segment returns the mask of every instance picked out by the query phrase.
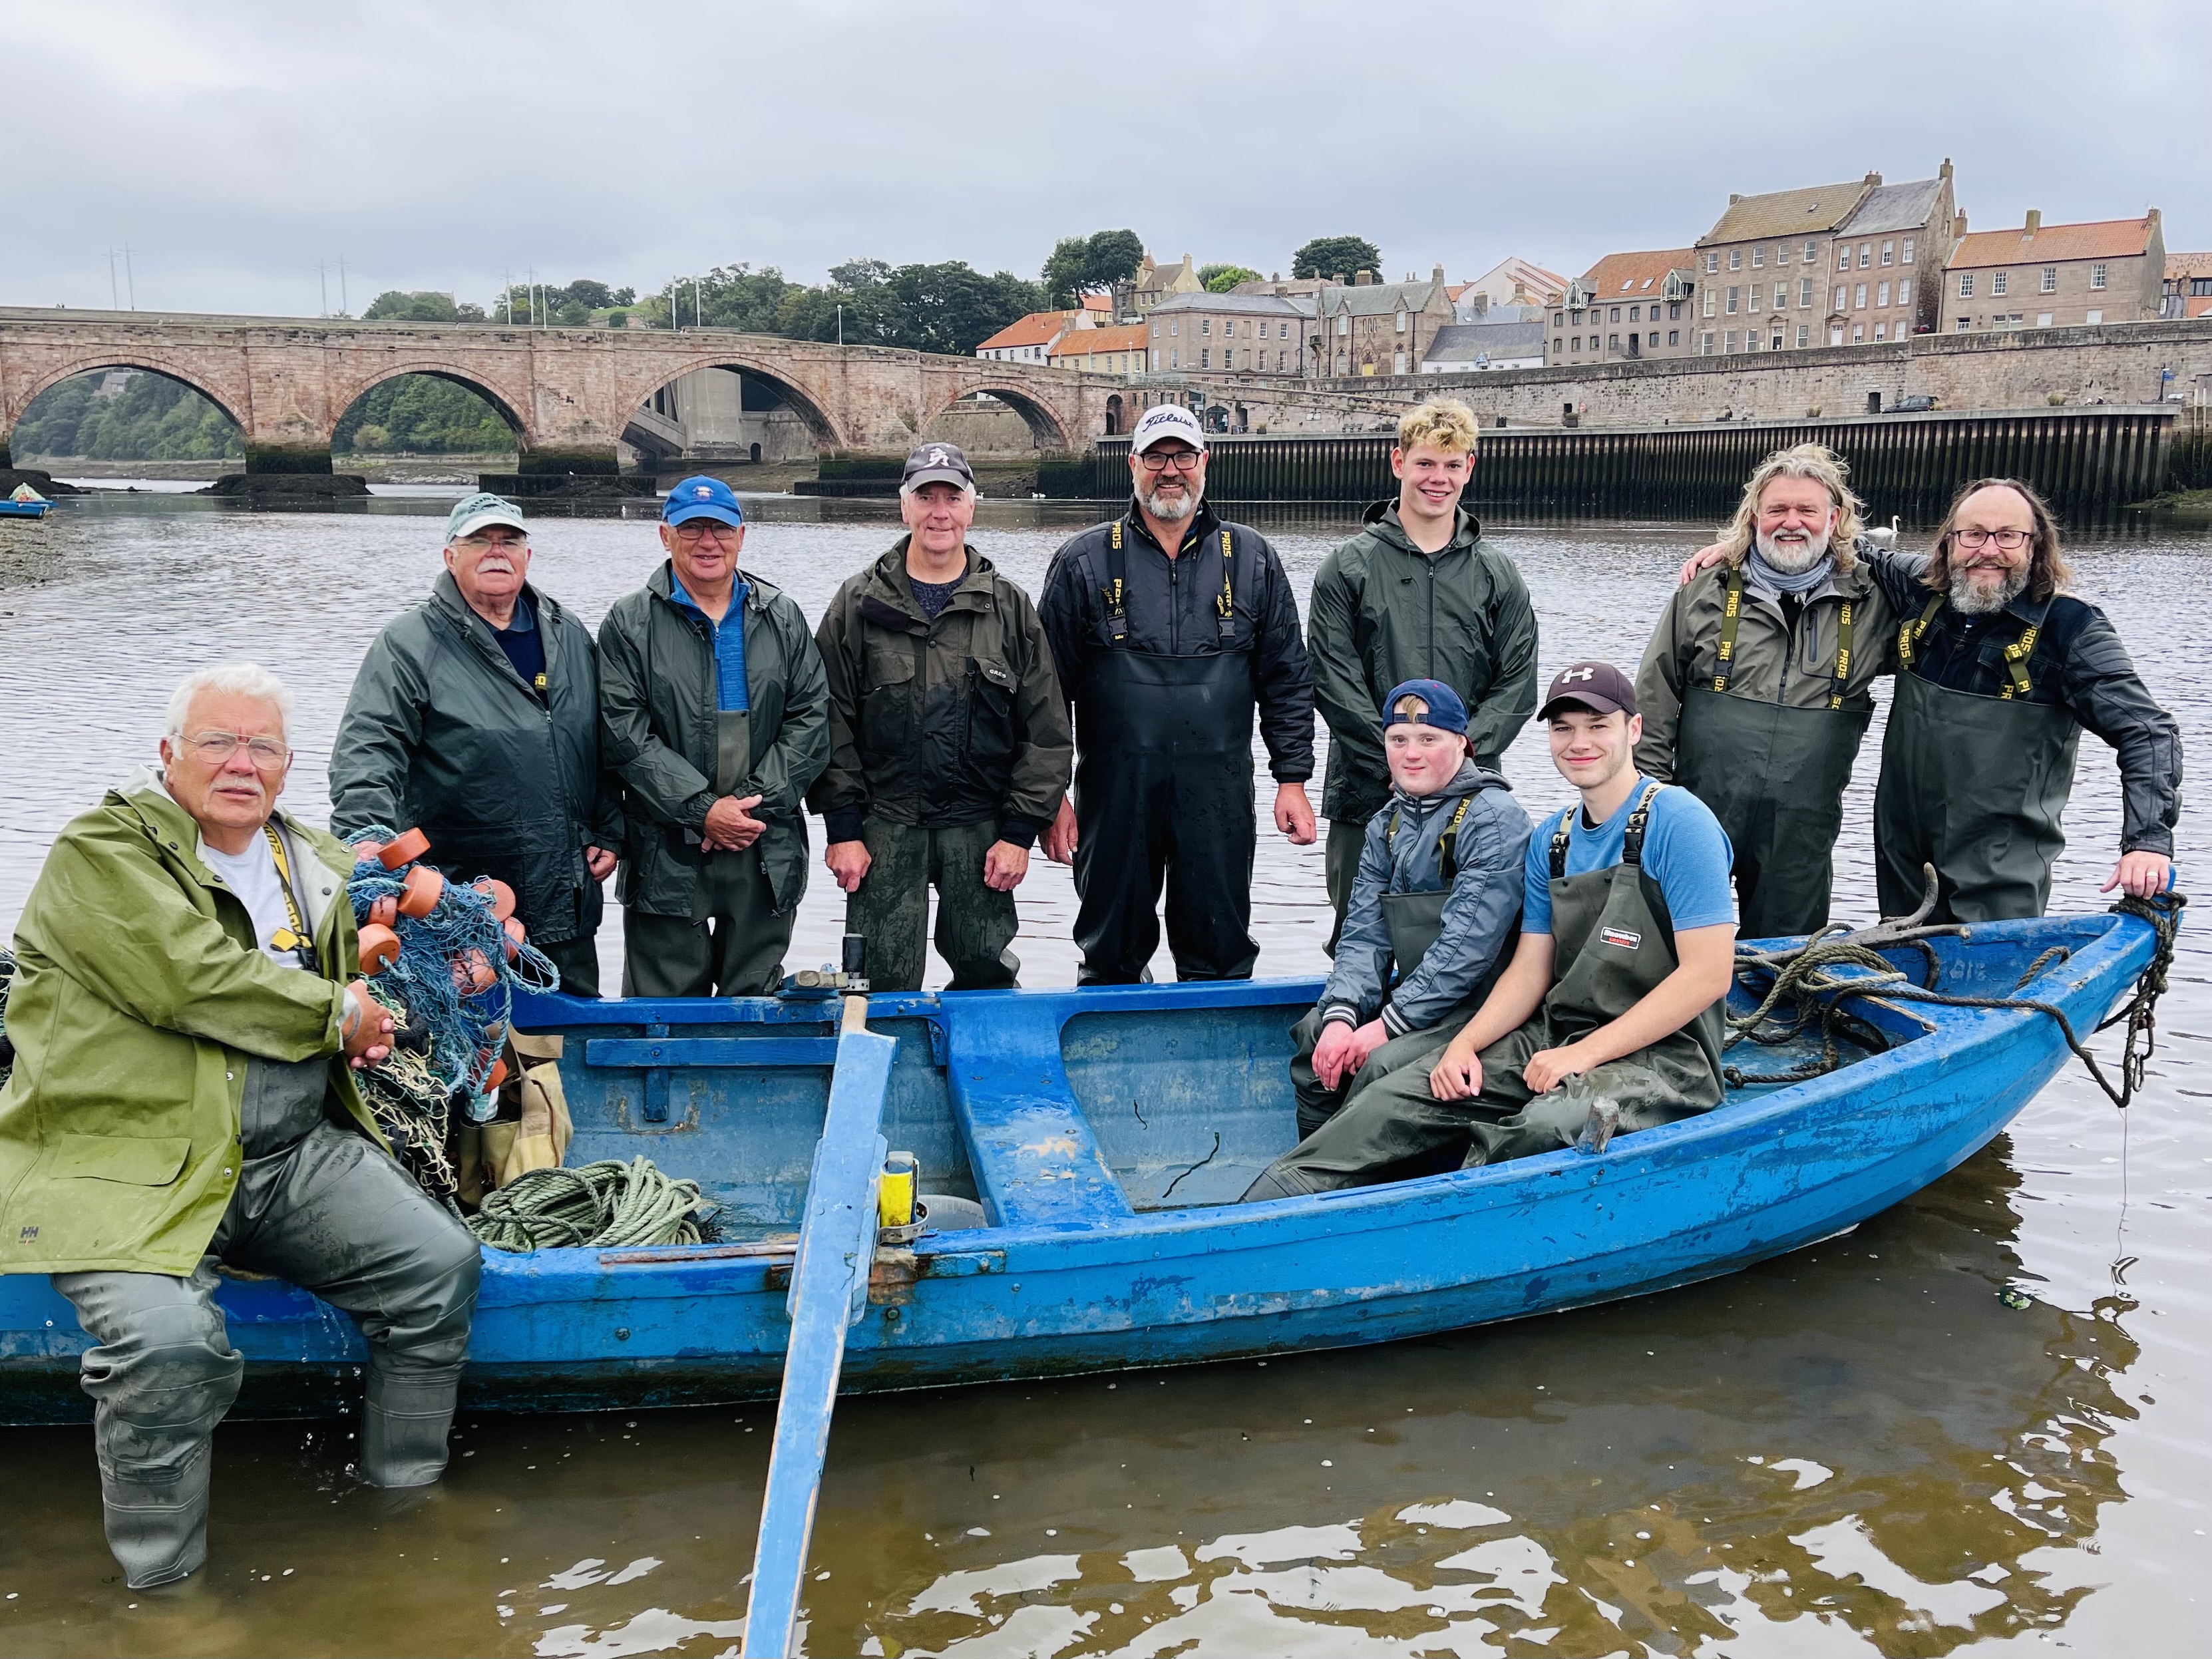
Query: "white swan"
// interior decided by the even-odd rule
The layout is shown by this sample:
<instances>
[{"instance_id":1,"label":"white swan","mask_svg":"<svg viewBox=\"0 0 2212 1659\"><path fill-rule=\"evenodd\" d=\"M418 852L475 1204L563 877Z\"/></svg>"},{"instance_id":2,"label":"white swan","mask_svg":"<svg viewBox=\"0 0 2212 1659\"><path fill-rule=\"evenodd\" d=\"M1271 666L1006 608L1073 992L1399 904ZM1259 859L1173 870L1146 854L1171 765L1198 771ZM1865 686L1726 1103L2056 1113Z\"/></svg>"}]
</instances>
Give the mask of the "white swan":
<instances>
[{"instance_id":1,"label":"white swan","mask_svg":"<svg viewBox=\"0 0 2212 1659\"><path fill-rule=\"evenodd\" d=\"M1872 544L1887 550L1893 550L1898 539L1901 520L1899 515L1893 514L1889 527L1868 527L1862 532L1863 538Z\"/></svg>"}]
</instances>

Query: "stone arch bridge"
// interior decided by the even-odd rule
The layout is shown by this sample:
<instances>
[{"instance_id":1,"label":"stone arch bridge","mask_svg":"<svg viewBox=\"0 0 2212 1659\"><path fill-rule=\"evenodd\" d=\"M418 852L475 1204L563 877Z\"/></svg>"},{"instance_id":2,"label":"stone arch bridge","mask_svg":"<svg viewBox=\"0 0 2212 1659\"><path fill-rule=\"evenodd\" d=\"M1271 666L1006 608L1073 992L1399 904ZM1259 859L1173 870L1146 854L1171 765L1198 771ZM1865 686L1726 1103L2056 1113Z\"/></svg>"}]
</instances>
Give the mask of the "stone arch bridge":
<instances>
[{"instance_id":1,"label":"stone arch bridge","mask_svg":"<svg viewBox=\"0 0 2212 1659\"><path fill-rule=\"evenodd\" d=\"M522 472L614 473L617 445L635 413L661 388L696 369L738 369L774 387L824 450L904 453L931 419L970 393L988 392L1020 413L1041 449L1073 452L1127 424L1143 404L1192 392L1252 410L1255 422L1297 419L1305 429L1341 429L1347 413L1370 426L1385 411L1382 399L1309 391L1298 384L1191 375L1189 386L1137 388L1124 377L877 348L832 345L716 330L659 331L532 328L0 307L0 468L11 465L7 437L39 393L71 376L103 368L134 368L165 375L198 390L240 427L250 473L328 473L333 431L348 409L373 386L400 374L429 374L462 384L483 397L514 431Z\"/></svg>"}]
</instances>

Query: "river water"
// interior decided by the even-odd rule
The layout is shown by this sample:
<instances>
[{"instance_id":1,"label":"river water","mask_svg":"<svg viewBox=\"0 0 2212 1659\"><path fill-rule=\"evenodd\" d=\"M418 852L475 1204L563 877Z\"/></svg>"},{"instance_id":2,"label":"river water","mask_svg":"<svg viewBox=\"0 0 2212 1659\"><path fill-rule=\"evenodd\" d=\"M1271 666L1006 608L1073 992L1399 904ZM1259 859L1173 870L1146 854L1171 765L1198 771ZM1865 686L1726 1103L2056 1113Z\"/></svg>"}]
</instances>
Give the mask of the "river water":
<instances>
[{"instance_id":1,"label":"river water","mask_svg":"<svg viewBox=\"0 0 2212 1659\"><path fill-rule=\"evenodd\" d=\"M1720 1281L1626 1304L1390 1347L1173 1371L848 1401L838 1412L813 1547L808 1651L898 1655L1939 1655L1966 1648L2111 1654L2194 1650L2212 1605L2212 993L2204 924L2185 940L2147 1090L2125 1121L2069 1069L1993 1145L1942 1182L1842 1237ZM88 1430L0 1431L0 1654L537 1654L550 1659L735 1654L772 1413L751 1407L581 1417L464 1419L445 1485L411 1498L352 1487L343 1425L231 1424L218 1436L211 1565L182 1588L126 1593L104 1548ZM356 662L378 625L429 585L447 492L398 490L349 514L256 514L170 494L70 501L41 528L0 525L0 934L13 923L53 832L154 747L168 688L195 665L252 655L298 691L292 806L325 808L323 761ZM1578 522L1490 526L1528 578L1544 629L1543 672L1594 654L1632 665L1698 526ZM2108 609L2198 758L2212 753L2212 600L2203 532L2151 526L2081 538L2080 587ZM744 559L818 616L832 588L897 533L888 504L757 501ZM593 624L659 557L648 522L582 517L540 523L533 576ZM1326 918L1318 849L1293 849L1264 826L1255 898L1263 975L1318 973ZM2109 750L2086 739L2054 908L2088 909L2115 854L2119 798ZM1076 509L988 504L974 544L1033 591ZM1037 859L1020 896L1029 983L1073 979L1068 874ZM1839 917L1873 915L1867 836L1875 734L1839 862ZM1305 514L1267 526L1302 587L1350 519ZM842 903L817 867L790 966L834 956ZM1565 798L1539 738L1523 738L1506 767L1532 812ZM2201 811L2182 825L2184 886L2212 869L2212 836ZM601 938L611 979L619 963L618 918Z\"/></svg>"}]
</instances>

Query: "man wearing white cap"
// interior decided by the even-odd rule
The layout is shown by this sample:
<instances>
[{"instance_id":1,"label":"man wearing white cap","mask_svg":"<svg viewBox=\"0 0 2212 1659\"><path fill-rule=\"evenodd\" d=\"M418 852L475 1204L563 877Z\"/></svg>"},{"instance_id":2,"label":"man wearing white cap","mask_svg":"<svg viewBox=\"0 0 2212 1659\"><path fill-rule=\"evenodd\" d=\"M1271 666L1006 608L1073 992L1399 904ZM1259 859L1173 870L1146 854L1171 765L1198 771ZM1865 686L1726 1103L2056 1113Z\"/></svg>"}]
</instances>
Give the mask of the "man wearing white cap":
<instances>
[{"instance_id":1,"label":"man wearing white cap","mask_svg":"<svg viewBox=\"0 0 2212 1659\"><path fill-rule=\"evenodd\" d=\"M1314 690L1291 585L1275 551L1255 529L1220 520L1204 502L1207 455L1204 431L1188 409L1164 404L1147 411L1135 426L1129 458L1134 499L1122 517L1081 533L1057 551L1038 607L1063 690L1073 708L1078 750L1073 805L1064 803L1046 838L1048 856L1073 865L1080 902L1074 936L1084 954L1081 983L1134 983L1145 979L1161 932L1156 908L1165 888L1167 939L1180 980L1249 978L1258 953L1249 927L1255 837L1251 741L1255 714L1275 781L1274 823L1296 845L1312 844L1317 830L1304 784L1313 773Z\"/></svg>"}]
</instances>

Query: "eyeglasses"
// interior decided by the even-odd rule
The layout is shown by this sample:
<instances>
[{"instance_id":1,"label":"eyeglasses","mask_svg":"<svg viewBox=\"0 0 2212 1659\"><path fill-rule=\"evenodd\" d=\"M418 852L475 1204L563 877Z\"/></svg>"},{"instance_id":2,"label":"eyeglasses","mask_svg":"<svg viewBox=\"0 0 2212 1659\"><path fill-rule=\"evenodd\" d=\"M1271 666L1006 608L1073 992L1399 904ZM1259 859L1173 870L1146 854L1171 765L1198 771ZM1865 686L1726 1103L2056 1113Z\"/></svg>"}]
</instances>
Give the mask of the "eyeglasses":
<instances>
[{"instance_id":1,"label":"eyeglasses","mask_svg":"<svg viewBox=\"0 0 2212 1659\"><path fill-rule=\"evenodd\" d=\"M2029 542L2032 532L2016 529L1990 531L1976 528L1954 531L1952 534L1958 545L1967 550L1978 550L1993 539L2001 550L2008 552L2017 551Z\"/></svg>"},{"instance_id":2,"label":"eyeglasses","mask_svg":"<svg viewBox=\"0 0 2212 1659\"><path fill-rule=\"evenodd\" d=\"M734 542L742 533L741 526L732 526L713 520L692 520L672 528L677 540L687 543L695 543L704 538L710 537L719 541Z\"/></svg>"},{"instance_id":3,"label":"eyeglasses","mask_svg":"<svg viewBox=\"0 0 2212 1659\"><path fill-rule=\"evenodd\" d=\"M1155 449L1144 453L1139 459L1146 470L1157 473L1170 466L1185 472L1195 471L1202 458L1201 452L1189 449L1169 452Z\"/></svg>"},{"instance_id":4,"label":"eyeglasses","mask_svg":"<svg viewBox=\"0 0 2212 1659\"><path fill-rule=\"evenodd\" d=\"M255 769L266 772L282 771L289 763L292 753L287 746L273 738L260 736L247 738L237 733L218 731L204 732L183 738L209 763L219 765L229 760L243 744Z\"/></svg>"},{"instance_id":5,"label":"eyeglasses","mask_svg":"<svg viewBox=\"0 0 2212 1659\"><path fill-rule=\"evenodd\" d=\"M520 534L495 536L472 534L458 539L453 544L474 553L492 550L520 550L528 548L528 537Z\"/></svg>"}]
</instances>

